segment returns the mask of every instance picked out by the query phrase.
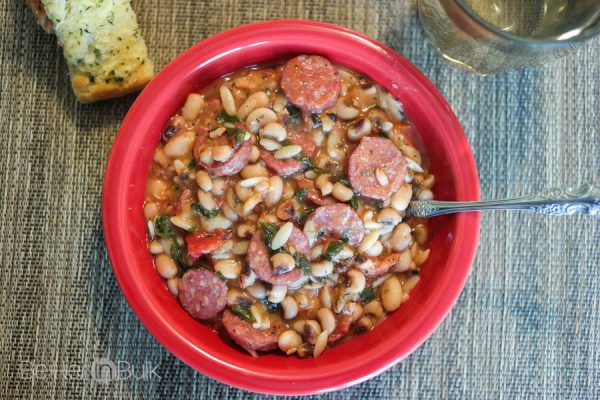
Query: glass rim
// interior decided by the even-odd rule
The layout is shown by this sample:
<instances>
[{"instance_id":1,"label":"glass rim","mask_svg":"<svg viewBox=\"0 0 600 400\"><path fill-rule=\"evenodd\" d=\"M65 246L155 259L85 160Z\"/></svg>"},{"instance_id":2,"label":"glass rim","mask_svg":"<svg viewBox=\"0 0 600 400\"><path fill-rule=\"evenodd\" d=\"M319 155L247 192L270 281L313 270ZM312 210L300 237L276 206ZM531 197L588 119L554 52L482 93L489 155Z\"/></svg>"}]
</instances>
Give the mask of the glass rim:
<instances>
[{"instance_id":1,"label":"glass rim","mask_svg":"<svg viewBox=\"0 0 600 400\"><path fill-rule=\"evenodd\" d=\"M581 34L570 38L561 40L551 39L528 38L499 29L481 17L463 0L451 0L457 5L471 18L484 29L504 38L505 39L525 45L532 46L552 46L584 42L600 34L600 15L598 16L598 20L593 22L590 28L586 28Z\"/></svg>"}]
</instances>

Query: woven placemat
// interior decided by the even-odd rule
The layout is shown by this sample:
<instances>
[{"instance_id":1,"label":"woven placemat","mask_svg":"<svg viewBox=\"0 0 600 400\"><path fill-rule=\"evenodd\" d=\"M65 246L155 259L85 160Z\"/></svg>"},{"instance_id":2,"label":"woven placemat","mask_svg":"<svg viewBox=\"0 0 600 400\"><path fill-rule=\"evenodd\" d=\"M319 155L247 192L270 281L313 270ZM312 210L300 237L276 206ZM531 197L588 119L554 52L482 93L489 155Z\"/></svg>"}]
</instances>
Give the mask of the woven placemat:
<instances>
[{"instance_id":1,"label":"woven placemat","mask_svg":"<svg viewBox=\"0 0 600 400\"><path fill-rule=\"evenodd\" d=\"M135 96L86 106L77 104L70 90L64 60L53 38L37 27L28 9L18 0L0 4L0 120L3 132L0 148L0 301L0 397L4 399L155 398L247 399L261 397L213 381L173 358L142 326L125 301L112 274L103 241L100 211L103 172L113 138ZM557 218L523 213L495 213L483 215L479 252L470 278L454 310L429 340L402 363L370 381L323 398L372 398L395 399L449 398L500 399L527 398L599 398L600 369L600 223L588 217ZM180 1L134 1L151 56L159 69L191 45L221 31L252 21L284 18L311 19L335 23L383 41L415 63L441 91L455 111L472 144L481 179L482 195L489 198L523 194L548 187L600 181L600 48L598 39L570 56L543 67L482 78L448 67L437 58L418 24L414 1L267 1L263 0L206 2ZM137 376L105 383L91 380L85 371L100 357L130 368Z\"/></svg>"}]
</instances>

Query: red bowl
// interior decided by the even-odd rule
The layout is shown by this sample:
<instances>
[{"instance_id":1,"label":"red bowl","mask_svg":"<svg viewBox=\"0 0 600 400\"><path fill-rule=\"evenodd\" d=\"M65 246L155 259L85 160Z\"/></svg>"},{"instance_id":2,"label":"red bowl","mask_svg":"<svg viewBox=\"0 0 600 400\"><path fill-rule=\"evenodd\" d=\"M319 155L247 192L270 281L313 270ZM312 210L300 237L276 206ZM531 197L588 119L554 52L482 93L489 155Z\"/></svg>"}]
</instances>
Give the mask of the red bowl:
<instances>
[{"instance_id":1,"label":"red bowl","mask_svg":"<svg viewBox=\"0 0 600 400\"><path fill-rule=\"evenodd\" d=\"M436 198L448 200L475 200L479 198L478 178L471 150L456 117L439 92L414 66L386 46L360 34L333 25L303 21L271 21L242 26L217 35L196 45L175 59L143 90L127 114L114 143L106 170L103 197L103 218L105 238L114 273L129 304L149 331L174 355L198 371L227 384L255 392L294 395L318 393L340 389L362 382L386 370L407 356L426 340L451 309L464 285L475 255L479 232L480 217L478 213L461 214L434 218L431 227L430 258L422 269L422 279L404 305L371 331L327 350L317 359L302 359L274 354L265 354L256 359L225 342L212 330L189 316L169 293L155 270L146 244L145 223L142 207L148 169L162 129L168 118L179 109L190 91L204 87L220 76L248 65L266 63L303 53L323 55L335 63L346 66L367 76L386 88L403 103L406 112L418 129L429 154L436 183L434 190Z\"/></svg>"}]
</instances>

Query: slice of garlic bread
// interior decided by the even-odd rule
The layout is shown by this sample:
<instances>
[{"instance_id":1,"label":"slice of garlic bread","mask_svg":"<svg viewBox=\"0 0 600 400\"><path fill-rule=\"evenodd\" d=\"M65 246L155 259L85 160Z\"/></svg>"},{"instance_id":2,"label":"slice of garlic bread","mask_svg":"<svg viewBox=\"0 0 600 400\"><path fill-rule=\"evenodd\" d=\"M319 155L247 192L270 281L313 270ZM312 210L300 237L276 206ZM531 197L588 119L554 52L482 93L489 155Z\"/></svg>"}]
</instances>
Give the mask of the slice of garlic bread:
<instances>
[{"instance_id":1,"label":"slice of garlic bread","mask_svg":"<svg viewBox=\"0 0 600 400\"><path fill-rule=\"evenodd\" d=\"M44 12L51 24L52 32L56 34L59 43L63 49L70 73L72 86L78 100L86 103L121 96L141 88L154 77L153 64L148 58L146 45L142 37L129 0L41 0L41 8L38 0L28 0L39 21L44 24Z\"/></svg>"}]
</instances>

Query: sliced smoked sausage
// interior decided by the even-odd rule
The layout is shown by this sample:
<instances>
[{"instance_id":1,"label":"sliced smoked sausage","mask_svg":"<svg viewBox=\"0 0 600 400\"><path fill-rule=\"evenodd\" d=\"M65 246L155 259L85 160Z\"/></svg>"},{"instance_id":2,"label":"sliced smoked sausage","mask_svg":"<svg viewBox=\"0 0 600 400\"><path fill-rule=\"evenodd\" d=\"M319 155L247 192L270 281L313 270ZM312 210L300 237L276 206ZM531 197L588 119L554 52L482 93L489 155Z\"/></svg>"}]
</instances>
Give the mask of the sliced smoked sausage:
<instances>
[{"instance_id":1,"label":"sliced smoked sausage","mask_svg":"<svg viewBox=\"0 0 600 400\"><path fill-rule=\"evenodd\" d=\"M325 236L329 236L338 239L344 237L348 239L348 244L355 246L359 245L364 236L364 227L362 222L355 210L346 204L338 203L319 207L308 217L304 227L304 233L311 245L314 245L318 238Z\"/></svg>"},{"instance_id":2,"label":"sliced smoked sausage","mask_svg":"<svg viewBox=\"0 0 600 400\"><path fill-rule=\"evenodd\" d=\"M261 147L260 151L261 159L265 162L266 166L278 175L282 177L286 177L305 170L307 167L305 163L294 159L278 159L270 152ZM299 145L302 149L302 151L307 157L312 158L316 155L317 151L315 142L311 134L301 131L291 131L287 133L287 139L294 144Z\"/></svg>"},{"instance_id":3,"label":"sliced smoked sausage","mask_svg":"<svg viewBox=\"0 0 600 400\"><path fill-rule=\"evenodd\" d=\"M273 325L269 328L264 330L254 329L250 323L241 319L229 310L225 310L222 317L222 322L225 329L231 339L244 348L261 351L267 351L277 348L277 342L280 334L285 329L279 324Z\"/></svg>"},{"instance_id":4,"label":"sliced smoked sausage","mask_svg":"<svg viewBox=\"0 0 600 400\"><path fill-rule=\"evenodd\" d=\"M225 308L226 304L227 285L211 271L203 269L192 269L185 272L179 283L178 297L182 306L193 318L200 319L209 319L214 317Z\"/></svg>"},{"instance_id":5,"label":"sliced smoked sausage","mask_svg":"<svg viewBox=\"0 0 600 400\"><path fill-rule=\"evenodd\" d=\"M255 273L260 280L276 285L288 285L299 280L302 276L302 271L297 267L286 273L279 275L273 275L273 269L270 260L270 254L268 248L262 239L262 230L259 229L253 236L248 247L247 258L250 269ZM293 246L296 252L303 253L310 261L310 246L308 241L304 234L301 230L294 226L291 234L285 246Z\"/></svg>"},{"instance_id":6,"label":"sliced smoked sausage","mask_svg":"<svg viewBox=\"0 0 600 400\"><path fill-rule=\"evenodd\" d=\"M235 147L235 139L224 135L214 139L209 139L207 128L198 128L193 150L194 157L197 163L212 177L229 176L237 174L248 164L252 150L252 144L251 140L247 140ZM201 161L200 155L204 149L219 145L229 145L235 148L233 155L225 162L214 161L210 164L206 164Z\"/></svg>"},{"instance_id":7,"label":"sliced smoked sausage","mask_svg":"<svg viewBox=\"0 0 600 400\"><path fill-rule=\"evenodd\" d=\"M289 60L286 64L283 70L281 84L283 90L288 100L296 106L309 113L320 113L326 109L335 105L340 94L341 88L341 80L335 68L330 61L323 57L316 55L302 55Z\"/></svg>"},{"instance_id":8,"label":"sliced smoked sausage","mask_svg":"<svg viewBox=\"0 0 600 400\"><path fill-rule=\"evenodd\" d=\"M402 153L389 139L378 137L364 137L350 156L348 163L348 172L349 180L354 190L363 196L380 200L384 200L397 190L404 181L407 168L407 163ZM388 183L382 184L382 177L384 182Z\"/></svg>"}]
</instances>

